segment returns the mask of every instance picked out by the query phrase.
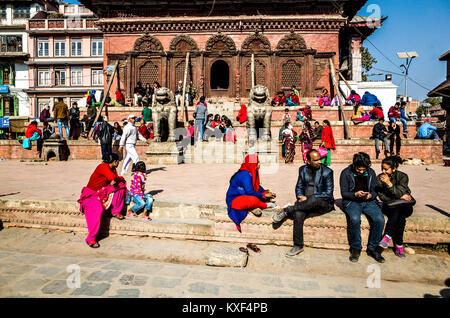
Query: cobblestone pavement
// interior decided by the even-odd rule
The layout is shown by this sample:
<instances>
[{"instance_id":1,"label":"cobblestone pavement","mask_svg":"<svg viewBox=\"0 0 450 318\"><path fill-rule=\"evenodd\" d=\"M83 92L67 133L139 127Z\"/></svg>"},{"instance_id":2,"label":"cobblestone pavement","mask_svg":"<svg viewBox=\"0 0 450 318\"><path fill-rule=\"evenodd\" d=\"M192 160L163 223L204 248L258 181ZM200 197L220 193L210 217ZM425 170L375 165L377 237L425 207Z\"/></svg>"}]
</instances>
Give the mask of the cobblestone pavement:
<instances>
[{"instance_id":1,"label":"cobblestone pavement","mask_svg":"<svg viewBox=\"0 0 450 318\"><path fill-rule=\"evenodd\" d=\"M26 199L76 201L80 195L82 187L86 185L91 174L100 161L75 160L66 162L30 162L8 161L0 162L0 174L4 182L0 191L0 199ZM204 203L225 204L225 196L229 183L230 178L240 165L232 164L188 164L184 165L147 165L148 173L146 188L153 193L156 200L169 200L198 203ZM415 213L426 213L430 216L449 218L448 198L442 195L442 189L450 189L450 169L441 165L431 165L429 166L401 166L400 170L404 171L409 175L410 187L417 202ZM277 194L277 202L281 206L295 201L294 189L298 176L299 165L290 165L280 164L274 173L268 173L269 167L262 165L261 170L261 180L264 187L270 189ZM339 173L348 165L340 164L335 164L330 167L334 170L335 188L334 194L336 199L340 198L339 185ZM376 163L373 167L377 174L381 172L380 165ZM130 173L126 177L127 181L131 180Z\"/></svg>"},{"instance_id":2,"label":"cobblestone pavement","mask_svg":"<svg viewBox=\"0 0 450 318\"><path fill-rule=\"evenodd\" d=\"M332 271L320 273L303 272L302 263L294 261L297 271L285 271L278 255L272 256L267 254L268 246L261 247L273 264L263 268L249 264L246 268L230 268L176 264L134 259L129 255L126 259L107 245L107 240L115 240L115 244L126 241L131 242L129 237L111 237L104 240L101 249L94 250L81 243L82 237L76 237L77 248L70 248L60 237L73 235L69 233L48 232L46 240L41 230L6 229L0 232L0 269L0 297L89 297L134 298L138 297L165 298L176 297L197 298L214 297L235 298L348 297L390 298L395 297L419 298L424 297L450 297L449 288L443 284L428 284L413 282L380 280L380 288L376 288L376 280L372 280L373 266L366 278L353 276L347 252L339 251L308 249L304 252L316 256L322 253L322 260L328 256L331 262L336 258L341 258L340 264L335 265L337 274ZM426 272L431 268L438 269L433 255L416 265ZM63 251L52 248L41 249L38 247L60 239ZM179 248L192 249L189 242L179 241L173 243ZM366 254L361 256L361 260L356 266L368 265ZM162 249L164 244L172 240L160 240L159 247L155 245L155 249ZM16 248L8 243L8 238L18 242ZM347 267L347 275L343 275L339 267ZM445 267L439 269L448 272L448 263L443 263ZM273 247L284 253L286 247ZM166 251L175 246L165 245ZM79 286L77 286L77 274L79 269ZM18 235L22 237L21 242L16 241ZM415 255L406 257L413 261ZM373 288L368 288L368 284L372 284ZM399 262L394 266L402 266Z\"/></svg>"}]
</instances>

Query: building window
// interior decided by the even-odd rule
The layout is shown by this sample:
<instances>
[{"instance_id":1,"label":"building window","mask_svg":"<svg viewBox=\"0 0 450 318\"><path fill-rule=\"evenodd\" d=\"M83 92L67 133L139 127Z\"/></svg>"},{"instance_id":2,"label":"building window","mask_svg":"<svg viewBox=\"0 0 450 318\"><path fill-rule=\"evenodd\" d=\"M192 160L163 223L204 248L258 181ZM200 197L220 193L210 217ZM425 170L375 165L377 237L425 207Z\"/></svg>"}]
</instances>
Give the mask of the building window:
<instances>
[{"instance_id":1,"label":"building window","mask_svg":"<svg viewBox=\"0 0 450 318\"><path fill-rule=\"evenodd\" d=\"M65 86L66 84L66 70L63 68L57 69L59 68L55 69L55 86Z\"/></svg>"},{"instance_id":2,"label":"building window","mask_svg":"<svg viewBox=\"0 0 450 318\"><path fill-rule=\"evenodd\" d=\"M90 10L87 8L83 6L79 6L79 13L90 13Z\"/></svg>"},{"instance_id":3,"label":"building window","mask_svg":"<svg viewBox=\"0 0 450 318\"><path fill-rule=\"evenodd\" d=\"M71 39L71 56L81 56L82 54L82 39L78 39L78 38L76 39Z\"/></svg>"},{"instance_id":4,"label":"building window","mask_svg":"<svg viewBox=\"0 0 450 318\"><path fill-rule=\"evenodd\" d=\"M91 48L92 56L103 56L103 39L101 38L92 38L92 43Z\"/></svg>"},{"instance_id":5,"label":"building window","mask_svg":"<svg viewBox=\"0 0 450 318\"><path fill-rule=\"evenodd\" d=\"M66 55L65 50L65 40L55 40L54 47L54 56L57 57L63 57Z\"/></svg>"},{"instance_id":6,"label":"building window","mask_svg":"<svg viewBox=\"0 0 450 318\"><path fill-rule=\"evenodd\" d=\"M50 73L49 69L38 69L38 86L50 86Z\"/></svg>"},{"instance_id":7,"label":"building window","mask_svg":"<svg viewBox=\"0 0 450 318\"><path fill-rule=\"evenodd\" d=\"M71 85L74 86L81 86L82 84L82 67L72 67L71 70Z\"/></svg>"},{"instance_id":8,"label":"building window","mask_svg":"<svg viewBox=\"0 0 450 318\"><path fill-rule=\"evenodd\" d=\"M13 14L13 18L17 19L26 18L26 19L30 18L30 7L28 6L15 5L14 8Z\"/></svg>"},{"instance_id":9,"label":"building window","mask_svg":"<svg viewBox=\"0 0 450 318\"><path fill-rule=\"evenodd\" d=\"M4 35L2 36L1 37L1 52L21 52L23 51L22 42L22 36L18 35L8 36Z\"/></svg>"},{"instance_id":10,"label":"building window","mask_svg":"<svg viewBox=\"0 0 450 318\"><path fill-rule=\"evenodd\" d=\"M103 70L101 69L93 69L92 72L92 85L103 85Z\"/></svg>"},{"instance_id":11,"label":"building window","mask_svg":"<svg viewBox=\"0 0 450 318\"><path fill-rule=\"evenodd\" d=\"M7 66L2 66L2 85L10 85L11 79L11 75L10 68Z\"/></svg>"},{"instance_id":12,"label":"building window","mask_svg":"<svg viewBox=\"0 0 450 318\"><path fill-rule=\"evenodd\" d=\"M64 9L65 13L75 13L75 5L69 5L64 7L66 8Z\"/></svg>"},{"instance_id":13,"label":"building window","mask_svg":"<svg viewBox=\"0 0 450 318\"><path fill-rule=\"evenodd\" d=\"M47 38L41 38L43 39L38 39L38 57L48 57L49 55L49 39Z\"/></svg>"},{"instance_id":14,"label":"building window","mask_svg":"<svg viewBox=\"0 0 450 318\"><path fill-rule=\"evenodd\" d=\"M0 18L2 19L6 19L7 17L7 9L6 5L0 5Z\"/></svg>"},{"instance_id":15,"label":"building window","mask_svg":"<svg viewBox=\"0 0 450 318\"><path fill-rule=\"evenodd\" d=\"M44 108L44 107L48 105L49 107L50 105L50 98L38 98L38 107L37 114L40 114Z\"/></svg>"}]
</instances>

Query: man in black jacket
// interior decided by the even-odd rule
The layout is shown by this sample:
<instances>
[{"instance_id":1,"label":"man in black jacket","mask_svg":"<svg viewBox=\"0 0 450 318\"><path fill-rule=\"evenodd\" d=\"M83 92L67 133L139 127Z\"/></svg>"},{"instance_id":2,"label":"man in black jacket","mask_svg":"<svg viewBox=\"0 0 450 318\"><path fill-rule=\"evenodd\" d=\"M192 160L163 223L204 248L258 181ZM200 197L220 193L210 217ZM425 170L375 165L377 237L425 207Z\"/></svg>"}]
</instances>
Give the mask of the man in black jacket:
<instances>
[{"instance_id":1,"label":"man in black jacket","mask_svg":"<svg viewBox=\"0 0 450 318\"><path fill-rule=\"evenodd\" d=\"M387 138L388 132L385 126L384 125L384 118L378 118L378 123L374 125L372 135L375 141L376 155L376 159L380 158L379 157L380 152L379 143L381 140L384 144L385 148L385 154L386 158L389 154L388 147L388 142Z\"/></svg>"},{"instance_id":2,"label":"man in black jacket","mask_svg":"<svg viewBox=\"0 0 450 318\"><path fill-rule=\"evenodd\" d=\"M357 262L359 258L362 248L361 237L361 213L364 213L370 222L370 232L367 249L367 254L372 257L378 262L383 263L385 260L376 249L382 237L385 220L380 208L376 201L377 194L375 190L376 184L376 173L371 167L370 155L360 152L354 155L352 164L341 172L340 179L340 187L342 198L343 211L347 215L349 224L350 236L350 261Z\"/></svg>"},{"instance_id":3,"label":"man in black jacket","mask_svg":"<svg viewBox=\"0 0 450 318\"><path fill-rule=\"evenodd\" d=\"M294 221L294 245L292 249L285 254L289 257L303 252L304 243L303 238L303 225L306 218L324 214L334 210L334 200L333 193L334 187L333 170L321 164L321 159L317 150L311 149L307 154L307 164L299 168L299 175L295 191L297 200L295 205L286 207L282 210L278 211L273 215L272 219L274 223L279 223L287 216L293 217Z\"/></svg>"},{"instance_id":4,"label":"man in black jacket","mask_svg":"<svg viewBox=\"0 0 450 318\"><path fill-rule=\"evenodd\" d=\"M102 157L107 153L112 154L112 144L114 131L114 127L109 124L108 122L103 120L104 119L99 119L99 121L103 121L99 124L98 129L97 136L99 140L101 145Z\"/></svg>"}]
</instances>

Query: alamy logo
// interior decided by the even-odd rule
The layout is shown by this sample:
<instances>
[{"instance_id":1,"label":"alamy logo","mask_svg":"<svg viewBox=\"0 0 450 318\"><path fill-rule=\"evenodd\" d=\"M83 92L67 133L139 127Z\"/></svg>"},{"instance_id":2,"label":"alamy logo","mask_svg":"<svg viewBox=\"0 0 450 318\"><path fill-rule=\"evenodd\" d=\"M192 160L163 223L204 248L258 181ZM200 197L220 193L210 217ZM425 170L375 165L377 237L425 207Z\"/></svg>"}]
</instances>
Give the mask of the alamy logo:
<instances>
[{"instance_id":1,"label":"alamy logo","mask_svg":"<svg viewBox=\"0 0 450 318\"><path fill-rule=\"evenodd\" d=\"M381 26L381 10L380 6L375 4L372 4L367 7L367 12L371 13L367 20L369 29L370 28L380 28Z\"/></svg>"},{"instance_id":2,"label":"alamy logo","mask_svg":"<svg viewBox=\"0 0 450 318\"><path fill-rule=\"evenodd\" d=\"M79 265L75 264L72 264L67 267L66 272L71 273L68 277L66 281L67 285L67 287L71 289L80 288L81 286L81 269Z\"/></svg>"},{"instance_id":3,"label":"alamy logo","mask_svg":"<svg viewBox=\"0 0 450 318\"><path fill-rule=\"evenodd\" d=\"M381 288L381 269L379 265L375 264L372 264L368 266L366 271L367 273L371 273L367 279L367 288Z\"/></svg>"}]
</instances>

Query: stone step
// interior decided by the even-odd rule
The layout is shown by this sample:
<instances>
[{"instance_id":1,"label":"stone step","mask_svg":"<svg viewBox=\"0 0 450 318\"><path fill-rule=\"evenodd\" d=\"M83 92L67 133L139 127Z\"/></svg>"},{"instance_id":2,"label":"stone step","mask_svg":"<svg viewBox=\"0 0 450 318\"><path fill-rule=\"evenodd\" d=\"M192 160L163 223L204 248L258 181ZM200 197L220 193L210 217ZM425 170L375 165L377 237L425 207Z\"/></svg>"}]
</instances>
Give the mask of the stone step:
<instances>
[{"instance_id":1,"label":"stone step","mask_svg":"<svg viewBox=\"0 0 450 318\"><path fill-rule=\"evenodd\" d=\"M176 203L155 201L151 222L137 219L126 219L122 221L107 217L103 219L102 230L113 234L213 241L284 245L288 246L292 244L292 220L287 220L278 226L273 225L271 219L274 210L264 210L261 217L256 217L251 214L241 223L242 233L238 232L234 224L228 216L225 206L214 204L188 204L180 202ZM22 227L83 232L87 232L84 216L79 210L76 202L53 201L18 200L0 200L0 217L5 227ZM347 223L345 215L337 206L337 210L321 216L310 218L305 221L304 233L306 245L315 247L336 248L348 248L347 229ZM445 217L433 217L417 211L409 217L404 236L406 243L425 244L450 243L450 221ZM370 225L364 217L361 219L363 246L366 245Z\"/></svg>"},{"instance_id":2,"label":"stone step","mask_svg":"<svg viewBox=\"0 0 450 318\"><path fill-rule=\"evenodd\" d=\"M127 118L129 114L134 114L137 116L141 116L142 110L144 108L138 107L109 107L107 115L108 121L113 122L117 121L120 122ZM312 104L312 113L315 120L323 121L325 119L332 121L341 120L339 112L339 107L335 106L328 106L321 108L317 104ZM213 104L208 104L208 112L214 114L225 115L234 121L240 109L240 104L232 103L215 103ZM289 108L292 119L295 120L299 108L304 108L306 104L302 104L301 106L289 107L272 107L272 120L281 120L285 112L285 108ZM353 108L346 105L344 108L347 120L351 119ZM192 115L196 107L188 107L188 118L193 119ZM180 110L178 113L178 120L183 121L185 112ZM81 118L86 112L86 108L80 108ZM101 115L105 115L105 111L103 111Z\"/></svg>"},{"instance_id":3,"label":"stone step","mask_svg":"<svg viewBox=\"0 0 450 318\"><path fill-rule=\"evenodd\" d=\"M202 155L197 157L196 161L200 163L216 162L219 163L227 162L240 163L243 155L248 150L247 141L244 139L238 139L237 144L221 142L216 142L213 137L210 142L202 143L198 144L197 147L204 147L201 151ZM402 139L401 157L406 158L415 158L422 159L426 164L436 163L443 164L442 147L442 141L426 140ZM177 164L178 160L177 143L159 143L151 142L149 147L144 143L140 141L137 144L136 149L141 159L145 159L148 164ZM332 152L332 162L350 163L354 153L362 151L368 153L373 159L375 156L374 141L369 139L357 139L345 140L335 138L336 150ZM101 160L101 152L100 145L92 140L67 140L69 156L68 160ZM16 140L0 140L0 158L8 160L39 160L39 155L36 151L36 141L32 141L32 150L23 149L21 144ZM269 155L271 162L285 163L281 155L281 144L275 140L275 145L270 146L271 152L277 151L278 155ZM296 153L295 160L301 160L301 145L296 143ZM118 140L113 143L113 151L117 153L119 146ZM188 151L193 152L190 145ZM191 162L186 159L185 163ZM207 148L212 146L212 150Z\"/></svg>"}]
</instances>

